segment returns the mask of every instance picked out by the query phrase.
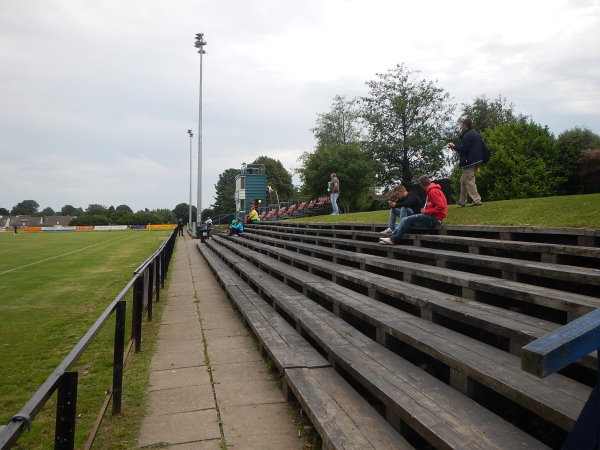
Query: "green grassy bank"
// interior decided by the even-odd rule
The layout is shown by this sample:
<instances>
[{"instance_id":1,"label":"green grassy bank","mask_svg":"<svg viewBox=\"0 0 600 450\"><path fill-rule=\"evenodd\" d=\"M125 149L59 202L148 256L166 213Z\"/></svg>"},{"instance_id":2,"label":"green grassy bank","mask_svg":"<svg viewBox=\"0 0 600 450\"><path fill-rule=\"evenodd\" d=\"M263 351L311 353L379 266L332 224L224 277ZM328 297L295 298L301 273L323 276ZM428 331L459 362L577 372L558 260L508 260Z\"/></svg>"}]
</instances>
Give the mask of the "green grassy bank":
<instances>
[{"instance_id":1,"label":"green grassy bank","mask_svg":"<svg viewBox=\"0 0 600 450\"><path fill-rule=\"evenodd\" d=\"M580 195L509 200L484 203L482 207L459 207L451 204L448 209L448 215L444 222L446 224L526 226L561 227L600 227L600 194ZM389 209L384 210L344 214L307 217L293 220L303 222L346 222L369 223L387 223L389 216Z\"/></svg>"}]
</instances>

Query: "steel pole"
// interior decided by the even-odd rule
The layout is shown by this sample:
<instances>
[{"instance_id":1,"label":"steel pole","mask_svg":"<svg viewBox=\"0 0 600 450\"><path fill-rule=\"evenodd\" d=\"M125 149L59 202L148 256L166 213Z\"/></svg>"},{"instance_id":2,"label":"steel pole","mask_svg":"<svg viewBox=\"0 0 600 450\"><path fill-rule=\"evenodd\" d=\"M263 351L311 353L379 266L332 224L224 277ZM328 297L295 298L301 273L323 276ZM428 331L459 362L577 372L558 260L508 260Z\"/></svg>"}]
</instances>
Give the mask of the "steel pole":
<instances>
[{"instance_id":1,"label":"steel pole","mask_svg":"<svg viewBox=\"0 0 600 450\"><path fill-rule=\"evenodd\" d=\"M192 165L192 141L193 135L189 129L190 141L190 147L189 154L190 158L189 173L189 199L188 224L188 229L191 229L192 221Z\"/></svg>"},{"instance_id":2,"label":"steel pole","mask_svg":"<svg viewBox=\"0 0 600 450\"><path fill-rule=\"evenodd\" d=\"M198 174L197 197L197 207L196 224L198 227L201 223L201 215L202 207L201 209L202 197L202 72L203 50L204 49L200 48L200 70L199 93L199 114L198 137Z\"/></svg>"}]
</instances>

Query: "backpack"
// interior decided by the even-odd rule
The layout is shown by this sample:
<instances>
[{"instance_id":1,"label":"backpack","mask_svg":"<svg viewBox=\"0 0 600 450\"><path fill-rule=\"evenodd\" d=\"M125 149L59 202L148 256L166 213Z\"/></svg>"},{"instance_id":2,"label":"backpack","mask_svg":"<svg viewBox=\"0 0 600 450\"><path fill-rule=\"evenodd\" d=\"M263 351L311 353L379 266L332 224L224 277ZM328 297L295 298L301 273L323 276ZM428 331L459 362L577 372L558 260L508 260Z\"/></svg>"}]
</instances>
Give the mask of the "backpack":
<instances>
[{"instance_id":1,"label":"backpack","mask_svg":"<svg viewBox=\"0 0 600 450\"><path fill-rule=\"evenodd\" d=\"M489 161L490 157L490 150L482 139L481 141L482 143L482 163L485 164Z\"/></svg>"}]
</instances>

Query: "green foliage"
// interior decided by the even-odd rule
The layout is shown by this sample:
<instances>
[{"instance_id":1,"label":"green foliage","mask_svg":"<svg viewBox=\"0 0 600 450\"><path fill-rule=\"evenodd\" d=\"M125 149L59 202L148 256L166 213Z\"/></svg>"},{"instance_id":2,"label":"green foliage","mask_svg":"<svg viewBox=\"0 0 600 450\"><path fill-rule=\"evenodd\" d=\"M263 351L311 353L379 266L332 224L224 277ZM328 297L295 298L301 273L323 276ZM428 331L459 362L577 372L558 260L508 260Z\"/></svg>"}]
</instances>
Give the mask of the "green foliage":
<instances>
[{"instance_id":1,"label":"green foliage","mask_svg":"<svg viewBox=\"0 0 600 450\"><path fill-rule=\"evenodd\" d=\"M39 205L36 201L32 200L23 200L12 208L11 215L36 215Z\"/></svg>"},{"instance_id":2,"label":"green foliage","mask_svg":"<svg viewBox=\"0 0 600 450\"><path fill-rule=\"evenodd\" d=\"M292 176L283 166L281 162L267 156L260 156L251 164L261 164L265 166L266 180L267 185L269 185L278 193L280 201L290 201L295 195L295 190L292 181Z\"/></svg>"},{"instance_id":3,"label":"green foliage","mask_svg":"<svg viewBox=\"0 0 600 450\"><path fill-rule=\"evenodd\" d=\"M341 145L320 145L313 153L305 152L301 158L302 166L298 171L300 177L304 184L304 194L311 197L317 197L327 195L327 184L330 180L330 173L336 173L340 183L340 194L338 201L342 211L359 210L365 209L369 202L369 196L373 191L375 180L375 174L377 166L368 153L362 149L358 143L352 143Z\"/></svg>"},{"instance_id":4,"label":"green foliage","mask_svg":"<svg viewBox=\"0 0 600 450\"><path fill-rule=\"evenodd\" d=\"M155 213L147 211L138 211L138 212L130 216L130 221L129 225L144 225L151 224L153 225L162 223L161 217Z\"/></svg>"},{"instance_id":5,"label":"green foliage","mask_svg":"<svg viewBox=\"0 0 600 450\"><path fill-rule=\"evenodd\" d=\"M235 212L235 177L240 173L240 169L229 168L220 174L217 182L215 185L215 203L211 206L214 210L214 214L225 214Z\"/></svg>"},{"instance_id":6,"label":"green foliage","mask_svg":"<svg viewBox=\"0 0 600 450\"><path fill-rule=\"evenodd\" d=\"M42 216L53 216L56 214L54 210L50 207L45 207L39 214Z\"/></svg>"},{"instance_id":7,"label":"green foliage","mask_svg":"<svg viewBox=\"0 0 600 450\"><path fill-rule=\"evenodd\" d=\"M415 78L415 73L406 69L404 65L400 64L384 74L378 74L379 80L366 83L370 87L369 97L362 98L362 114L368 123L371 140L371 150L374 158L379 161L378 185L389 186L401 180L405 185L412 185L418 176L425 173L433 175L441 172L444 165L443 149L450 133L452 118L455 105L451 103L450 94L425 79L419 80Z\"/></svg>"},{"instance_id":8,"label":"green foliage","mask_svg":"<svg viewBox=\"0 0 600 450\"><path fill-rule=\"evenodd\" d=\"M161 221L161 223L166 224L173 224L177 223L177 220L174 214L171 210L167 209L156 209L152 211L150 211L160 217Z\"/></svg>"},{"instance_id":9,"label":"green foliage","mask_svg":"<svg viewBox=\"0 0 600 450\"><path fill-rule=\"evenodd\" d=\"M123 205L119 205L115 208L114 209L115 212L119 211L123 211L127 213L133 213L133 210L127 205L121 204Z\"/></svg>"},{"instance_id":10,"label":"green foliage","mask_svg":"<svg viewBox=\"0 0 600 450\"><path fill-rule=\"evenodd\" d=\"M344 96L334 96L334 100L328 113L318 114L317 122L315 128L311 129L319 145L339 145L354 142L360 142L362 134L362 128L361 117L356 100L346 100Z\"/></svg>"},{"instance_id":11,"label":"green foliage","mask_svg":"<svg viewBox=\"0 0 600 450\"><path fill-rule=\"evenodd\" d=\"M85 211L86 216L87 215L101 215L109 217L108 216L108 210L104 205L96 204L89 204Z\"/></svg>"},{"instance_id":12,"label":"green foliage","mask_svg":"<svg viewBox=\"0 0 600 450\"><path fill-rule=\"evenodd\" d=\"M585 128L576 127L565 131L558 136L557 140L559 148L564 152L568 152L572 154L578 154L581 150L600 149L600 136L592 132L589 128Z\"/></svg>"},{"instance_id":13,"label":"green foliage","mask_svg":"<svg viewBox=\"0 0 600 450\"><path fill-rule=\"evenodd\" d=\"M572 158L560 151L553 135L549 132L548 128L523 119L521 121L499 126L493 129L489 129L482 135L491 151L490 161L482 167L481 174L478 184L486 194L486 200L499 200L515 198L543 197L557 194L562 184L566 182L572 170Z\"/></svg>"},{"instance_id":14,"label":"green foliage","mask_svg":"<svg viewBox=\"0 0 600 450\"><path fill-rule=\"evenodd\" d=\"M0 208L0 215L9 215L10 213L8 209L4 208Z\"/></svg>"},{"instance_id":15,"label":"green foliage","mask_svg":"<svg viewBox=\"0 0 600 450\"><path fill-rule=\"evenodd\" d=\"M70 222L70 226L84 226L105 225L109 225L110 223L108 219L105 215L97 215L86 214L73 218Z\"/></svg>"},{"instance_id":16,"label":"green foliage","mask_svg":"<svg viewBox=\"0 0 600 450\"><path fill-rule=\"evenodd\" d=\"M70 205L66 205L61 208L60 214L64 216L79 216L83 214L83 210L80 208L75 208L74 206Z\"/></svg>"},{"instance_id":17,"label":"green foliage","mask_svg":"<svg viewBox=\"0 0 600 450\"><path fill-rule=\"evenodd\" d=\"M473 128L480 133L488 129L492 129L502 125L506 125L514 121L520 121L527 118L520 114L515 114L513 103L507 104L507 99L500 94L496 100L488 100L484 94L474 99L472 104L462 104L461 118L459 120L459 124L462 119L467 118L471 119L473 123Z\"/></svg>"},{"instance_id":18,"label":"green foliage","mask_svg":"<svg viewBox=\"0 0 600 450\"><path fill-rule=\"evenodd\" d=\"M180 203L172 211L177 221L180 217L184 223L189 223L188 219L189 213L189 204L185 203ZM194 222L197 214L197 207L192 205L192 222Z\"/></svg>"}]
</instances>

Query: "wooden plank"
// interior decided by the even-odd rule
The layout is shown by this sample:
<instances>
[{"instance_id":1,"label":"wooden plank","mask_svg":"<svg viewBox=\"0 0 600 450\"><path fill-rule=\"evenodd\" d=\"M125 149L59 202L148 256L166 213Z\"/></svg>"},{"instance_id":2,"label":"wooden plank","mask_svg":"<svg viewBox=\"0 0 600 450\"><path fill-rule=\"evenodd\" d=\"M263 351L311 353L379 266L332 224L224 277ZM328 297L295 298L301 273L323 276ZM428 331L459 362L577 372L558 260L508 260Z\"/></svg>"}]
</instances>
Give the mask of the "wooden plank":
<instances>
[{"instance_id":1,"label":"wooden plank","mask_svg":"<svg viewBox=\"0 0 600 450\"><path fill-rule=\"evenodd\" d=\"M285 379L321 436L325 448L339 449L409 449L413 448L385 419L344 380L330 367L320 369L291 369L286 371Z\"/></svg>"},{"instance_id":2,"label":"wooden plank","mask_svg":"<svg viewBox=\"0 0 600 450\"><path fill-rule=\"evenodd\" d=\"M327 351L332 358L393 410L406 422L433 445L443 448L463 448L466 442L474 448L519 448L526 445L543 447L539 442L504 421L443 383L427 374L386 349L379 347L348 324L311 301L295 294L285 295L290 288L272 279L265 290L278 304L286 303L286 310L296 318L305 332ZM251 267L239 264L240 271L248 269L248 276L252 272ZM314 314L316 309L320 311L318 315ZM323 316L330 316L324 321Z\"/></svg>"},{"instance_id":3,"label":"wooden plank","mask_svg":"<svg viewBox=\"0 0 600 450\"><path fill-rule=\"evenodd\" d=\"M529 344L522 349L522 369L537 376L544 377L553 373L585 355L600 348L600 309L596 309L547 335Z\"/></svg>"}]
</instances>

